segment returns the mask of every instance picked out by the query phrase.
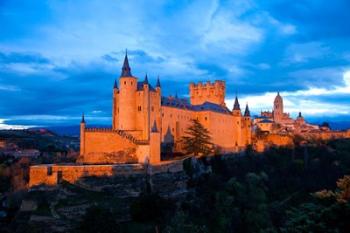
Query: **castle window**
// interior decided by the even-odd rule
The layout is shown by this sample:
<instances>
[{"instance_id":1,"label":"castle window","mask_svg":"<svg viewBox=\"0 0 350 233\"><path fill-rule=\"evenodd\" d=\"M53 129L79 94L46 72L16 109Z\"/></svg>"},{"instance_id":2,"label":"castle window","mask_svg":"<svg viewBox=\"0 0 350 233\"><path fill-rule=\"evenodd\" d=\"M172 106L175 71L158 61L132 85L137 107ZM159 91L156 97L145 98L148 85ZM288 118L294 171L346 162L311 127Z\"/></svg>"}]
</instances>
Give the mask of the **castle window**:
<instances>
[{"instance_id":1,"label":"castle window","mask_svg":"<svg viewBox=\"0 0 350 233\"><path fill-rule=\"evenodd\" d=\"M138 106L138 111L141 111L142 110L141 106Z\"/></svg>"},{"instance_id":2,"label":"castle window","mask_svg":"<svg viewBox=\"0 0 350 233\"><path fill-rule=\"evenodd\" d=\"M124 81L124 85L126 85L126 81Z\"/></svg>"},{"instance_id":3,"label":"castle window","mask_svg":"<svg viewBox=\"0 0 350 233\"><path fill-rule=\"evenodd\" d=\"M205 117L205 120L207 120L207 117Z\"/></svg>"},{"instance_id":4,"label":"castle window","mask_svg":"<svg viewBox=\"0 0 350 233\"><path fill-rule=\"evenodd\" d=\"M52 175L52 167L51 166L47 168L47 175Z\"/></svg>"},{"instance_id":5,"label":"castle window","mask_svg":"<svg viewBox=\"0 0 350 233\"><path fill-rule=\"evenodd\" d=\"M133 82L131 80L131 85L133 85Z\"/></svg>"},{"instance_id":6,"label":"castle window","mask_svg":"<svg viewBox=\"0 0 350 233\"><path fill-rule=\"evenodd\" d=\"M162 117L164 117L164 113L162 113Z\"/></svg>"},{"instance_id":7,"label":"castle window","mask_svg":"<svg viewBox=\"0 0 350 233\"><path fill-rule=\"evenodd\" d=\"M154 107L152 105L151 109L152 113L154 111Z\"/></svg>"}]
</instances>

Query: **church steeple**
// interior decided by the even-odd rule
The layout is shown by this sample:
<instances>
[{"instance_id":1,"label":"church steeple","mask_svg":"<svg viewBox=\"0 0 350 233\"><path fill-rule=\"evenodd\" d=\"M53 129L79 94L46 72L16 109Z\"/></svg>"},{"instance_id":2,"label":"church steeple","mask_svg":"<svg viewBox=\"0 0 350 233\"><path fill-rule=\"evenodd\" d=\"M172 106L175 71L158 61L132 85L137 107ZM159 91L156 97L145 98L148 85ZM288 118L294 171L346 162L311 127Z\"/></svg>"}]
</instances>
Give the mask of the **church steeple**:
<instances>
[{"instance_id":1,"label":"church steeple","mask_svg":"<svg viewBox=\"0 0 350 233\"><path fill-rule=\"evenodd\" d=\"M244 114L245 117L250 117L250 111L248 105L248 104L247 102Z\"/></svg>"},{"instance_id":2,"label":"church steeple","mask_svg":"<svg viewBox=\"0 0 350 233\"><path fill-rule=\"evenodd\" d=\"M127 53L127 50L126 52L123 65L121 75L121 77L132 77L131 70L131 69L129 65Z\"/></svg>"},{"instance_id":3,"label":"church steeple","mask_svg":"<svg viewBox=\"0 0 350 233\"><path fill-rule=\"evenodd\" d=\"M240 110L240 105L237 97L236 95L235 100L233 110Z\"/></svg>"}]
</instances>

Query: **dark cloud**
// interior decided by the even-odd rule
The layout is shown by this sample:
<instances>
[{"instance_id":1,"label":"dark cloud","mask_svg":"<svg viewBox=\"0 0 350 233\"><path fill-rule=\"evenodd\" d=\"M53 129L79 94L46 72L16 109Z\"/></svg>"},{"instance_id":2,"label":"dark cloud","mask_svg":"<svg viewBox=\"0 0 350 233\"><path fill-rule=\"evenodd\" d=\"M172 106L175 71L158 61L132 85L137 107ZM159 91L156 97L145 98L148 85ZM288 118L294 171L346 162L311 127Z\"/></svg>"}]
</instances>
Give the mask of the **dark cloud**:
<instances>
[{"instance_id":1,"label":"dark cloud","mask_svg":"<svg viewBox=\"0 0 350 233\"><path fill-rule=\"evenodd\" d=\"M0 52L0 64L22 63L30 64L34 63L41 64L49 64L50 62L51 61L47 58L46 58L39 54L35 53L19 53L15 52L7 53Z\"/></svg>"},{"instance_id":2,"label":"dark cloud","mask_svg":"<svg viewBox=\"0 0 350 233\"><path fill-rule=\"evenodd\" d=\"M300 38L310 40L325 38L346 37L350 37L350 27L345 26L346 22L350 22L350 16L349 12L350 6L350 1L346 0L339 0L330 2L328 1L319 1L301 0L295 1L280 0L276 1L266 1L260 3L267 11L279 20L286 22L290 22L296 25L301 32L299 35Z\"/></svg>"}]
</instances>

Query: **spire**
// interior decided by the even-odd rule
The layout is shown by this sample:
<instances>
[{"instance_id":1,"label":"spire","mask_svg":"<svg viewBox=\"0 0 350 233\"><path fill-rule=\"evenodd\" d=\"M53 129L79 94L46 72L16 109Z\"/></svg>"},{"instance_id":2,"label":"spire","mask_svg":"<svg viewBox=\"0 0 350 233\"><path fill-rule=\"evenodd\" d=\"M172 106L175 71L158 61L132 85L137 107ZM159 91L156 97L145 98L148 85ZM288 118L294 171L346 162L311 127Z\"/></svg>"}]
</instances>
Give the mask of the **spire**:
<instances>
[{"instance_id":1,"label":"spire","mask_svg":"<svg viewBox=\"0 0 350 233\"><path fill-rule=\"evenodd\" d=\"M115 79L114 85L114 89L118 89L117 81Z\"/></svg>"},{"instance_id":2,"label":"spire","mask_svg":"<svg viewBox=\"0 0 350 233\"><path fill-rule=\"evenodd\" d=\"M158 132L157 125L156 126L156 121L154 121L151 131L152 132Z\"/></svg>"},{"instance_id":3,"label":"spire","mask_svg":"<svg viewBox=\"0 0 350 233\"><path fill-rule=\"evenodd\" d=\"M239 102L236 94L234 105L233 110L240 110L240 107Z\"/></svg>"},{"instance_id":4,"label":"spire","mask_svg":"<svg viewBox=\"0 0 350 233\"><path fill-rule=\"evenodd\" d=\"M245 117L250 117L250 111L248 105L248 104L247 102L244 114Z\"/></svg>"},{"instance_id":5,"label":"spire","mask_svg":"<svg viewBox=\"0 0 350 233\"><path fill-rule=\"evenodd\" d=\"M156 87L160 87L159 88L161 87L160 82L159 76L158 75L157 80Z\"/></svg>"},{"instance_id":6,"label":"spire","mask_svg":"<svg viewBox=\"0 0 350 233\"><path fill-rule=\"evenodd\" d=\"M300 117L301 119L302 115L301 112L299 112L298 117Z\"/></svg>"},{"instance_id":7,"label":"spire","mask_svg":"<svg viewBox=\"0 0 350 233\"><path fill-rule=\"evenodd\" d=\"M82 115L81 123L85 123L85 121L84 112Z\"/></svg>"},{"instance_id":8,"label":"spire","mask_svg":"<svg viewBox=\"0 0 350 233\"><path fill-rule=\"evenodd\" d=\"M146 73L143 84L148 84L148 77L147 73Z\"/></svg>"},{"instance_id":9,"label":"spire","mask_svg":"<svg viewBox=\"0 0 350 233\"><path fill-rule=\"evenodd\" d=\"M127 51L126 49L126 52L123 65L122 70L121 77L132 77L131 71L128 60Z\"/></svg>"}]
</instances>

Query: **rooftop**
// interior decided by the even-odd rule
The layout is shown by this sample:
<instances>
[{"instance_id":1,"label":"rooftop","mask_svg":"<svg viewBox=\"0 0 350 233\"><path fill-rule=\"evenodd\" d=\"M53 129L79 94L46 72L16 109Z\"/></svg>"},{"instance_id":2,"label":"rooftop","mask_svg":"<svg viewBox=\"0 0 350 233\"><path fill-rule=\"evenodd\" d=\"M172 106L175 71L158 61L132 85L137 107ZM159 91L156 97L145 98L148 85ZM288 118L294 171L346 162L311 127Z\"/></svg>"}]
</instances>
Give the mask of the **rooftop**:
<instances>
[{"instance_id":1,"label":"rooftop","mask_svg":"<svg viewBox=\"0 0 350 233\"><path fill-rule=\"evenodd\" d=\"M193 111L210 111L227 114L231 114L231 112L226 106L222 106L214 103L208 102L206 102L200 105L191 105L188 100L188 99L179 98L171 97L162 97L161 104L163 106L167 106L181 109L185 109Z\"/></svg>"}]
</instances>

